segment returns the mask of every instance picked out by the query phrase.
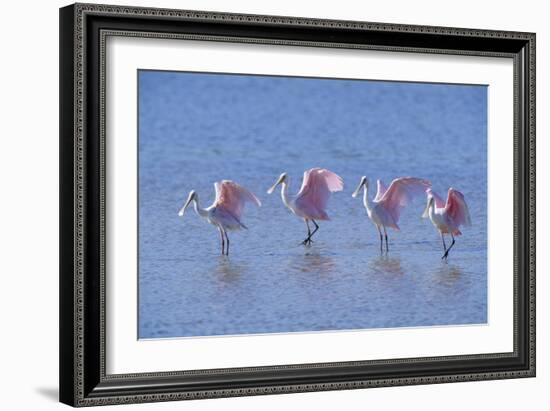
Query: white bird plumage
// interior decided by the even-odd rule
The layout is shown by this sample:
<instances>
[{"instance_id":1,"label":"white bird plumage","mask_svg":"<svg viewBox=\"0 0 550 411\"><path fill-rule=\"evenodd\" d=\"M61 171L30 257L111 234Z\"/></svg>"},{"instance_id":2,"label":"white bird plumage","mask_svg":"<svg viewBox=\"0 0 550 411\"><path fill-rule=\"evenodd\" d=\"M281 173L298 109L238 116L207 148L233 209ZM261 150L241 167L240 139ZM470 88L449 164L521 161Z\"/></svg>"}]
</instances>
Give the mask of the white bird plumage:
<instances>
[{"instance_id":1,"label":"white bird plumage","mask_svg":"<svg viewBox=\"0 0 550 411\"><path fill-rule=\"evenodd\" d=\"M184 205L180 210L178 215L183 216L188 206L193 202L194 209L198 215L204 218L211 224L217 227L220 233L222 249L222 254L228 255L229 251L229 239L226 231L236 230L247 227L242 223L241 219L244 209L246 203L249 202L257 206L261 206L260 200L251 192L245 188L234 182L229 180L221 180L223 181L214 183L216 195L215 199L212 205L206 208L201 208L198 195L193 189L189 194L188 198Z\"/></svg>"},{"instance_id":2,"label":"white bird plumage","mask_svg":"<svg viewBox=\"0 0 550 411\"><path fill-rule=\"evenodd\" d=\"M362 188L364 188L363 201L368 217L378 229L380 240L380 251L383 252L383 238L385 238L386 252L389 252L388 241L387 228L392 228L399 231L398 222L402 209L411 201L413 197L422 193L432 185L429 181L413 177L403 177L394 179L387 189L382 180L377 180L377 193L372 201L368 195L369 183L367 177L363 175L357 188L351 196L356 197Z\"/></svg>"},{"instance_id":3,"label":"white bird plumage","mask_svg":"<svg viewBox=\"0 0 550 411\"><path fill-rule=\"evenodd\" d=\"M311 237L318 231L319 226L315 220L330 220L326 210L329 199L332 193L342 191L344 186L342 178L333 172L327 169L316 167L305 171L303 175L302 185L298 193L294 196L288 195L289 179L287 173L282 173L273 186L266 193L272 194L276 187L281 183L281 197L284 204L291 212L305 221L308 235L302 244L309 245L312 243ZM315 227L313 231L310 230L309 221L313 223Z\"/></svg>"},{"instance_id":4,"label":"white bird plumage","mask_svg":"<svg viewBox=\"0 0 550 411\"><path fill-rule=\"evenodd\" d=\"M436 193L430 189L426 190L427 200L427 205L422 217L429 218L433 225L437 228L440 233L444 249L444 253L441 259L447 259L450 249L455 245L455 236L459 236L462 234L459 229L461 225L467 226L471 225L470 213L463 194L459 191L451 187L449 188L446 202ZM452 239L452 243L447 249L445 241L444 234L449 234Z\"/></svg>"}]
</instances>

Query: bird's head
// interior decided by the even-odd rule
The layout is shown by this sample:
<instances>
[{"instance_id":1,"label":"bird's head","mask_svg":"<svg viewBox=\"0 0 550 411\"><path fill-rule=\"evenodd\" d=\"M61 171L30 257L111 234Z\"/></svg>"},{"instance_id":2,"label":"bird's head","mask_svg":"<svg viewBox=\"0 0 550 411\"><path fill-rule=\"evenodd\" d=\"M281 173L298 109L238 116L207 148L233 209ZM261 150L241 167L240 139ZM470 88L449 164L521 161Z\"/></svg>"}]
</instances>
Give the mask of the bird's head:
<instances>
[{"instance_id":1,"label":"bird's head","mask_svg":"<svg viewBox=\"0 0 550 411\"><path fill-rule=\"evenodd\" d=\"M282 182L286 182L288 179L287 175L284 171L278 178L274 185L268 189L267 193L269 194L273 193L273 192L278 185L284 183Z\"/></svg>"},{"instance_id":2,"label":"bird's head","mask_svg":"<svg viewBox=\"0 0 550 411\"><path fill-rule=\"evenodd\" d=\"M197 193L193 190L192 189L189 193L188 197L184 205L180 210L178 214L180 217L183 216L187 208L191 203L193 200L197 200L199 198L198 197Z\"/></svg>"},{"instance_id":3,"label":"bird's head","mask_svg":"<svg viewBox=\"0 0 550 411\"><path fill-rule=\"evenodd\" d=\"M427 198L427 204L425 209L422 215L422 218L428 218L429 216L429 211L433 204L434 204L435 200L431 189L430 188L426 190Z\"/></svg>"},{"instance_id":4,"label":"bird's head","mask_svg":"<svg viewBox=\"0 0 550 411\"><path fill-rule=\"evenodd\" d=\"M362 176L359 184L355 191L353 192L352 197L356 198L363 186L366 188L368 188L368 180L366 176Z\"/></svg>"}]
</instances>

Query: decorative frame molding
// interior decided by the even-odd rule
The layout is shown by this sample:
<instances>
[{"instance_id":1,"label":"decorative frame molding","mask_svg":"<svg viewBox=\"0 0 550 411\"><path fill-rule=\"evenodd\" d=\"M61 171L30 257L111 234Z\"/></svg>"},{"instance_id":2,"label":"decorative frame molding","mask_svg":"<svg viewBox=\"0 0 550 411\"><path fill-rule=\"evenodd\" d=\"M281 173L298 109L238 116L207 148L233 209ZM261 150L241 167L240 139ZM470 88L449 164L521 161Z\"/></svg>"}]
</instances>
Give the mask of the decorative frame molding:
<instances>
[{"instance_id":1,"label":"decorative frame molding","mask_svg":"<svg viewBox=\"0 0 550 411\"><path fill-rule=\"evenodd\" d=\"M344 389L527 377L535 376L535 34L529 33L271 16L85 4L77 4L60 9L60 202L61 206L60 331L60 401L75 406L82 406ZM375 50L514 58L514 352L478 355L242 368L211 370L109 375L105 372L105 50L107 36L147 37Z\"/></svg>"}]
</instances>

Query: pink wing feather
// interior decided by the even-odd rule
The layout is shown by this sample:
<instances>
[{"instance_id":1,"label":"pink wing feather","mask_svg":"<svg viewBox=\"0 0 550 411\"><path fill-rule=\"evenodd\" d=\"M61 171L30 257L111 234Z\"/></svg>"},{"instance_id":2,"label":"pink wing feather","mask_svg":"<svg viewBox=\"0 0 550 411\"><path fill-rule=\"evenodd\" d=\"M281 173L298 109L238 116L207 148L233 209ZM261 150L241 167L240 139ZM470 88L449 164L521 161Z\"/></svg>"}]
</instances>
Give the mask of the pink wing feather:
<instances>
[{"instance_id":1,"label":"pink wing feather","mask_svg":"<svg viewBox=\"0 0 550 411\"><path fill-rule=\"evenodd\" d=\"M470 226L471 222L469 211L463 195L461 192L450 187L448 191L447 201L445 206L446 214L450 217L457 228L461 225Z\"/></svg>"},{"instance_id":2,"label":"pink wing feather","mask_svg":"<svg viewBox=\"0 0 550 411\"><path fill-rule=\"evenodd\" d=\"M397 227L397 223L399 219L402 208L410 202L414 196L423 194L432 185L429 181L418 178L410 177L402 177L393 180L389 187L381 198L377 203L382 205L393 221L396 229Z\"/></svg>"},{"instance_id":3,"label":"pink wing feather","mask_svg":"<svg viewBox=\"0 0 550 411\"><path fill-rule=\"evenodd\" d=\"M377 202L380 200L387 190L387 188L383 182L379 179L377 181L377 193L373 201L376 202Z\"/></svg>"},{"instance_id":4,"label":"pink wing feather","mask_svg":"<svg viewBox=\"0 0 550 411\"><path fill-rule=\"evenodd\" d=\"M222 180L224 181L214 183L216 192L216 196L214 204L215 207L220 208L229 213L238 220L241 218L246 201L252 203L258 206L261 206L261 202L252 192L232 181L228 180Z\"/></svg>"},{"instance_id":5,"label":"pink wing feather","mask_svg":"<svg viewBox=\"0 0 550 411\"><path fill-rule=\"evenodd\" d=\"M435 192L430 188L426 190L426 193L433 196L435 203L435 207L438 208L444 208L446 204L444 200Z\"/></svg>"},{"instance_id":6,"label":"pink wing feather","mask_svg":"<svg viewBox=\"0 0 550 411\"><path fill-rule=\"evenodd\" d=\"M299 211L303 213L306 218L325 220L329 218L326 212L326 209L330 193L343 190L343 179L336 174L326 169L317 168L313 168L304 172L304 175L301 188L296 197L295 204Z\"/></svg>"}]
</instances>

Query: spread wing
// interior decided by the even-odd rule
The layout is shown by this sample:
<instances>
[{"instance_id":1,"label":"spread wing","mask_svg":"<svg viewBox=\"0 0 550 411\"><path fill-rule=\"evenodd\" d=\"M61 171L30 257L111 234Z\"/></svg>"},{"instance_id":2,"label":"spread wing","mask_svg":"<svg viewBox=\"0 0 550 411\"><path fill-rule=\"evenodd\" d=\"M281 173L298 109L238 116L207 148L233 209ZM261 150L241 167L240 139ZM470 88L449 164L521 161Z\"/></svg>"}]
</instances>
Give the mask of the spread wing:
<instances>
[{"instance_id":1,"label":"spread wing","mask_svg":"<svg viewBox=\"0 0 550 411\"><path fill-rule=\"evenodd\" d=\"M426 190L426 193L433 196L435 203L435 207L438 208L444 208L446 205L445 201L435 192L430 188Z\"/></svg>"},{"instance_id":2,"label":"spread wing","mask_svg":"<svg viewBox=\"0 0 550 411\"><path fill-rule=\"evenodd\" d=\"M393 180L389 187L379 201L378 201L391 216L394 222L398 222L401 210L416 196L425 193L427 189L431 187L431 183L428 181L423 179L412 177L402 177Z\"/></svg>"},{"instance_id":3,"label":"spread wing","mask_svg":"<svg viewBox=\"0 0 550 411\"><path fill-rule=\"evenodd\" d=\"M261 206L261 202L252 192L232 181L228 180L222 180L224 181L214 183L216 195L214 206L222 209L230 214L239 221L241 217L244 209L246 201L252 203L258 206Z\"/></svg>"},{"instance_id":4,"label":"spread wing","mask_svg":"<svg viewBox=\"0 0 550 411\"><path fill-rule=\"evenodd\" d=\"M377 192L375 197L373 201L376 202L377 202L380 200L387 190L387 188L383 182L379 179L377 181Z\"/></svg>"},{"instance_id":5,"label":"spread wing","mask_svg":"<svg viewBox=\"0 0 550 411\"><path fill-rule=\"evenodd\" d=\"M315 211L322 215L326 212L326 207L331 193L343 190L343 181L341 177L329 170L320 168L313 168L304 172L302 185L296 197L295 203L300 209Z\"/></svg>"},{"instance_id":6,"label":"spread wing","mask_svg":"<svg viewBox=\"0 0 550 411\"><path fill-rule=\"evenodd\" d=\"M461 192L449 187L447 201L445 207L446 213L452 218L454 223L458 226L462 225L469 226L471 225L471 221L469 212L468 207L465 201L464 196Z\"/></svg>"}]
</instances>

